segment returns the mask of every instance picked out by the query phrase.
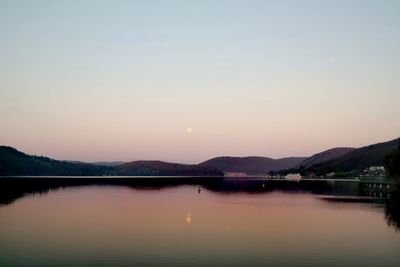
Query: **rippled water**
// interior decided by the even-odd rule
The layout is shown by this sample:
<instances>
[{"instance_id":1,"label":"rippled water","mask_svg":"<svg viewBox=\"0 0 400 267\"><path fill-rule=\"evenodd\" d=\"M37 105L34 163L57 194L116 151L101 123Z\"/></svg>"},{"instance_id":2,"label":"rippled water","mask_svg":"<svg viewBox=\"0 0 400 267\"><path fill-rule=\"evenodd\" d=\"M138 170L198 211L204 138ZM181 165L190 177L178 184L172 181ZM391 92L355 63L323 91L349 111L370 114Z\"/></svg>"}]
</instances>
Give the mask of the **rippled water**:
<instances>
[{"instance_id":1,"label":"rippled water","mask_svg":"<svg viewBox=\"0 0 400 267\"><path fill-rule=\"evenodd\" d=\"M297 186L280 189L265 182L250 185L246 182L231 182L221 181L212 185L179 183L171 185L153 186L113 184L88 184L69 186L49 186L44 189L31 188L25 192L3 192L3 199L0 208L0 266L365 266L400 266L400 233L388 213L384 199L365 199L351 193L355 190L353 184L305 189Z\"/></svg>"}]
</instances>

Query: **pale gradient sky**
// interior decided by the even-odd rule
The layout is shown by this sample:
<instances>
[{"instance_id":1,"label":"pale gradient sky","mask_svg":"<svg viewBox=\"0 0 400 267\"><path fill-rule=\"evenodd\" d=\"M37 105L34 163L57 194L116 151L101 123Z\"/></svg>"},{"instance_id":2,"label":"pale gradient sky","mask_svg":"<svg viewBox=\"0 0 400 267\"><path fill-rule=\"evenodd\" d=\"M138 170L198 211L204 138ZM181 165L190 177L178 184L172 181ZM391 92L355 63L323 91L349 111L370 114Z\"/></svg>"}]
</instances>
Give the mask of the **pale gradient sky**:
<instances>
[{"instance_id":1,"label":"pale gradient sky","mask_svg":"<svg viewBox=\"0 0 400 267\"><path fill-rule=\"evenodd\" d=\"M274 157L305 156L336 146L361 146L400 137L400 1L113 1L0 1L0 144L13 146L30 154L43 154L54 158L88 161L154 159L178 162L198 162L220 155L257 155Z\"/></svg>"}]
</instances>

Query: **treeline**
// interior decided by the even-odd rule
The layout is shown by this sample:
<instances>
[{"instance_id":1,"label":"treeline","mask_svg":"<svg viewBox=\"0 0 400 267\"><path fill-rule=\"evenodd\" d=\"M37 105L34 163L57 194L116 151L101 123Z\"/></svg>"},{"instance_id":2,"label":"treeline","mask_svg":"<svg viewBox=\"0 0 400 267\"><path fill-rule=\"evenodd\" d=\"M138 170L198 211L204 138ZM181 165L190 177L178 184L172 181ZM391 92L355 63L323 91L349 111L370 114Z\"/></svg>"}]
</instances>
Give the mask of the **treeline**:
<instances>
[{"instance_id":1,"label":"treeline","mask_svg":"<svg viewBox=\"0 0 400 267\"><path fill-rule=\"evenodd\" d=\"M101 175L107 171L105 167L82 163L72 163L54 160L43 156L33 156L27 155L11 147L2 146L0 149L0 175L3 176L21 176L26 175L30 176L49 175L55 175L59 176L68 175L78 176L95 175Z\"/></svg>"},{"instance_id":2,"label":"treeline","mask_svg":"<svg viewBox=\"0 0 400 267\"><path fill-rule=\"evenodd\" d=\"M388 177L393 178L400 178L400 142L397 150L390 153L385 157L385 163L384 161L385 166L385 170Z\"/></svg>"},{"instance_id":3,"label":"treeline","mask_svg":"<svg viewBox=\"0 0 400 267\"><path fill-rule=\"evenodd\" d=\"M11 147L4 146L0 146L0 176L102 176L106 175L115 176L223 176L223 172L217 169L210 167L195 165L190 165L169 163L158 161L141 161L126 163L115 166L102 166L86 163L60 161L41 156L33 156L25 154Z\"/></svg>"},{"instance_id":4,"label":"treeline","mask_svg":"<svg viewBox=\"0 0 400 267\"><path fill-rule=\"evenodd\" d=\"M280 175L284 175L288 173L299 173L304 176L324 176L326 177L331 175L335 177L350 177L359 175L367 168L371 166L385 166L388 171L387 176L399 176L399 148L400 139L396 139L391 141L382 143L375 144L356 149L353 150L337 158L319 163L308 167L301 166L297 168L290 169L278 172Z\"/></svg>"}]
</instances>

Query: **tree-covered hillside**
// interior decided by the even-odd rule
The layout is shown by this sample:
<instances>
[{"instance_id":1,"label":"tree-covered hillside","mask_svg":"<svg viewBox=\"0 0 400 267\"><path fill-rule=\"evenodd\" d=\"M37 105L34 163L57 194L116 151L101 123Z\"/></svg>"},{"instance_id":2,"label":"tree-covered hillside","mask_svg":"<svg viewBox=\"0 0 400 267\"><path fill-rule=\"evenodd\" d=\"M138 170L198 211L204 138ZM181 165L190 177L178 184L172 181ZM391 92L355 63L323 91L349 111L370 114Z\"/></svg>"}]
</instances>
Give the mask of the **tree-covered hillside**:
<instances>
[{"instance_id":1,"label":"tree-covered hillside","mask_svg":"<svg viewBox=\"0 0 400 267\"><path fill-rule=\"evenodd\" d=\"M385 158L385 168L387 176L391 178L400 178L400 141L398 147L398 148L394 151L388 154L387 155Z\"/></svg>"},{"instance_id":2,"label":"tree-covered hillside","mask_svg":"<svg viewBox=\"0 0 400 267\"><path fill-rule=\"evenodd\" d=\"M107 168L103 166L97 166L85 163L72 163L55 160L41 156L33 156L25 154L11 147L5 146L0 146L0 176L29 175L29 176L50 175L64 175L75 176L98 175L102 175L107 172Z\"/></svg>"},{"instance_id":3,"label":"tree-covered hillside","mask_svg":"<svg viewBox=\"0 0 400 267\"><path fill-rule=\"evenodd\" d=\"M60 161L41 156L33 156L25 154L11 147L5 146L0 146L0 176L98 176L107 175L130 176L223 176L223 172L218 169L205 166L169 163L158 161L138 161L111 166L104 166L93 164L78 162L70 162Z\"/></svg>"},{"instance_id":4,"label":"tree-covered hillside","mask_svg":"<svg viewBox=\"0 0 400 267\"><path fill-rule=\"evenodd\" d=\"M393 152L397 147L400 139L396 139L388 142L374 144L370 145L353 150L335 159L320 163L304 169L299 170L304 174L308 174L323 175L334 172L337 176L344 175L342 176L351 175L356 175L363 171L366 168L372 166L383 166L387 154Z\"/></svg>"}]
</instances>

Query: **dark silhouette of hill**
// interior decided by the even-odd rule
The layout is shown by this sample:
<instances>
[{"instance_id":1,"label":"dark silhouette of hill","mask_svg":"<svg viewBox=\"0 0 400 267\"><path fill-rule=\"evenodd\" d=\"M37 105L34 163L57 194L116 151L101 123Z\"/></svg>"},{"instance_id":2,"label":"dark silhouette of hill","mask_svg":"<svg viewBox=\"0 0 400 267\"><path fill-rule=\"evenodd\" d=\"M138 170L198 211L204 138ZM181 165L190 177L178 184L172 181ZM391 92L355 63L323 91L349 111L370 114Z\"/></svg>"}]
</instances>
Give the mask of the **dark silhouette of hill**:
<instances>
[{"instance_id":1,"label":"dark silhouette of hill","mask_svg":"<svg viewBox=\"0 0 400 267\"><path fill-rule=\"evenodd\" d=\"M356 149L344 154L341 156L334 159L319 163L311 166L301 171L304 173L314 173L317 175L321 175L329 173L334 172L338 174L348 175L357 174L366 168L370 166L383 166L386 155L396 150L399 144L400 140L399 138L387 142L379 143L370 145Z\"/></svg>"},{"instance_id":2,"label":"dark silhouette of hill","mask_svg":"<svg viewBox=\"0 0 400 267\"><path fill-rule=\"evenodd\" d=\"M120 161L108 161L90 162L77 161L71 160L63 160L63 162L72 163L83 163L95 165L100 166L111 167L121 165L128 162Z\"/></svg>"},{"instance_id":3,"label":"dark silhouette of hill","mask_svg":"<svg viewBox=\"0 0 400 267\"><path fill-rule=\"evenodd\" d=\"M223 172L216 168L206 166L194 165L179 164L175 163L170 163L159 161L135 161L116 166L114 169L115 175L130 176L142 175L145 176L208 176L223 176Z\"/></svg>"},{"instance_id":4,"label":"dark silhouette of hill","mask_svg":"<svg viewBox=\"0 0 400 267\"><path fill-rule=\"evenodd\" d=\"M384 161L384 164L387 176L391 178L395 178L400 179L400 140L399 143L397 150L395 150L392 152L387 154Z\"/></svg>"},{"instance_id":5,"label":"dark silhouette of hill","mask_svg":"<svg viewBox=\"0 0 400 267\"><path fill-rule=\"evenodd\" d=\"M46 157L29 155L7 146L0 146L0 176L97 176L108 175L131 176L222 176L224 172L232 172L245 173L249 175L267 174L271 172L278 172L282 173L295 171L305 175L313 174L322 175L333 172L339 175L356 175L369 166L383 165L386 156L398 148L400 139L371 145L356 149L350 148L335 148L314 155L308 158L300 157L293 157L278 159L274 159L266 157L217 157L196 165L181 164L158 161L136 161L125 163L100 164L56 160Z\"/></svg>"},{"instance_id":6,"label":"dark silhouette of hill","mask_svg":"<svg viewBox=\"0 0 400 267\"><path fill-rule=\"evenodd\" d=\"M143 176L175 176L222 176L223 172L214 168L203 166L169 163L158 161L137 161L114 166L104 166L80 162L60 161L41 156L34 156L28 155L19 151L14 148L6 146L0 146L0 176L89 176L116 175L126 176L129 175L134 176L138 175Z\"/></svg>"},{"instance_id":7,"label":"dark silhouette of hill","mask_svg":"<svg viewBox=\"0 0 400 267\"><path fill-rule=\"evenodd\" d=\"M317 164L331 160L338 158L351 151L355 149L356 148L346 147L337 147L339 148L335 148L329 149L324 151L313 155L302 162L295 167L299 167L303 166L305 168L307 168Z\"/></svg>"},{"instance_id":8,"label":"dark silhouette of hill","mask_svg":"<svg viewBox=\"0 0 400 267\"><path fill-rule=\"evenodd\" d=\"M9 175L17 175L19 176L24 175L35 176L44 175L75 176L98 175L102 175L108 171L105 167L84 163L75 163L60 161L41 156L34 156L28 155L19 151L14 148L6 146L0 146L0 175L4 176Z\"/></svg>"},{"instance_id":9,"label":"dark silhouette of hill","mask_svg":"<svg viewBox=\"0 0 400 267\"><path fill-rule=\"evenodd\" d=\"M116 166L121 165L126 163L127 162L119 161L110 161L112 162L105 161L102 161L98 162L93 162L90 164L101 166Z\"/></svg>"},{"instance_id":10,"label":"dark silhouette of hill","mask_svg":"<svg viewBox=\"0 0 400 267\"><path fill-rule=\"evenodd\" d=\"M252 175L263 174L267 174L272 171L277 171L285 169L292 168L297 165L305 159L304 157L293 157L278 159L274 159L266 157L226 157L218 157L208 160L199 164L203 166L213 167L219 169L225 172L237 172L244 173Z\"/></svg>"}]
</instances>

